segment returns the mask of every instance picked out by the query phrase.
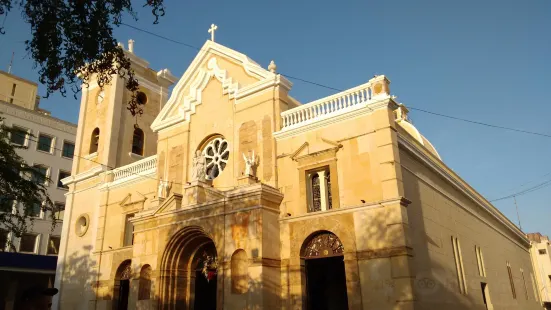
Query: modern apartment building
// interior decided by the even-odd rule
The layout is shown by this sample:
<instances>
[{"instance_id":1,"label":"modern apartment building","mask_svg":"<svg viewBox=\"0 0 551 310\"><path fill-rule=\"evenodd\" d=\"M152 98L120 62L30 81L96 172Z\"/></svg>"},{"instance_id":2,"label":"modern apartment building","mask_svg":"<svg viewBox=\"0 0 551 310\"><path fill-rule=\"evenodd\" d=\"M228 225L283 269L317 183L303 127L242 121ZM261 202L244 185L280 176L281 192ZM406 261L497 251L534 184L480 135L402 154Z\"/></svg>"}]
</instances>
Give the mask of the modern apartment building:
<instances>
[{"instance_id":1,"label":"modern apartment building","mask_svg":"<svg viewBox=\"0 0 551 310\"><path fill-rule=\"evenodd\" d=\"M56 218L63 219L67 189L59 180L69 176L72 167L76 129L77 125L51 116L49 112L39 108L39 98L37 94L38 85L9 73L0 71L0 115L3 119L3 124L17 130L10 134L10 143L24 147L16 150L30 166L35 166L39 174L38 181L45 183L50 198L57 205ZM19 295L25 288L34 284L52 285L55 276L62 224L58 223L53 230L50 215L42 211L38 204L31 215L35 218L33 228L21 238L16 238L3 229L0 222L0 310L6 309L17 309L17 300ZM21 207L16 201L13 208ZM11 240L12 246L8 246L7 240Z\"/></svg>"},{"instance_id":2,"label":"modern apartment building","mask_svg":"<svg viewBox=\"0 0 551 310\"><path fill-rule=\"evenodd\" d=\"M548 236L545 236L538 232L536 233L531 233L527 234L528 239L530 240L532 245L531 249L531 253L536 280L535 280L542 304L545 309L551 309L551 244Z\"/></svg>"}]
</instances>

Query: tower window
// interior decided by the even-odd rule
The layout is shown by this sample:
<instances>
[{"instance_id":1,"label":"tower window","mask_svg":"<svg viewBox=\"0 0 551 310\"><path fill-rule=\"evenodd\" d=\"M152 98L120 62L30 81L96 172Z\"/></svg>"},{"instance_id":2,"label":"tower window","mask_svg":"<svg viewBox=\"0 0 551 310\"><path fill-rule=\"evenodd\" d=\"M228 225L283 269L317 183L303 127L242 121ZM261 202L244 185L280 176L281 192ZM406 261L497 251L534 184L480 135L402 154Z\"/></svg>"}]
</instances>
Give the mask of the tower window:
<instances>
[{"instance_id":1,"label":"tower window","mask_svg":"<svg viewBox=\"0 0 551 310\"><path fill-rule=\"evenodd\" d=\"M322 170L311 171L307 172L309 198L308 205L308 212L312 212L323 211L332 209L332 202L331 183L330 176L329 167L325 166Z\"/></svg>"},{"instance_id":2,"label":"tower window","mask_svg":"<svg viewBox=\"0 0 551 310\"><path fill-rule=\"evenodd\" d=\"M145 105L146 104L148 99L145 93L141 92L138 92L136 96L136 100L138 104L143 105Z\"/></svg>"},{"instance_id":3,"label":"tower window","mask_svg":"<svg viewBox=\"0 0 551 310\"><path fill-rule=\"evenodd\" d=\"M89 154L90 154L94 153L98 151L99 142L100 132L99 128L95 128L92 133L91 138Z\"/></svg>"},{"instance_id":4,"label":"tower window","mask_svg":"<svg viewBox=\"0 0 551 310\"><path fill-rule=\"evenodd\" d=\"M134 130L132 144L132 153L143 156L144 142L144 131L139 128L135 128Z\"/></svg>"}]
</instances>

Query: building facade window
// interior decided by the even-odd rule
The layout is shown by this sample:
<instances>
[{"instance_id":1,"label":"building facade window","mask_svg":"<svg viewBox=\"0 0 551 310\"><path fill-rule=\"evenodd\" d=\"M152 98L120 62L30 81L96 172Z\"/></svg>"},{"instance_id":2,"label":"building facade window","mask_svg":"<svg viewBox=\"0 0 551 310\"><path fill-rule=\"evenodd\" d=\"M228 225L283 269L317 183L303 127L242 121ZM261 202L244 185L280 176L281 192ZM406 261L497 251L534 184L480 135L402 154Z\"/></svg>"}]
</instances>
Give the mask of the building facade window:
<instances>
[{"instance_id":1,"label":"building facade window","mask_svg":"<svg viewBox=\"0 0 551 310\"><path fill-rule=\"evenodd\" d=\"M32 176L32 180L37 183L47 185L47 181L49 176L49 167L42 165L36 164L38 165L33 165L33 169L34 169Z\"/></svg>"},{"instance_id":2,"label":"building facade window","mask_svg":"<svg viewBox=\"0 0 551 310\"><path fill-rule=\"evenodd\" d=\"M90 146L89 150L89 154L97 153L99 146L100 131L99 128L95 128L92 133L91 136Z\"/></svg>"},{"instance_id":3,"label":"building facade window","mask_svg":"<svg viewBox=\"0 0 551 310\"><path fill-rule=\"evenodd\" d=\"M65 171L61 170L59 170L57 186L59 188L68 189L68 186L64 185L61 181L61 180L70 176L70 172Z\"/></svg>"},{"instance_id":4,"label":"building facade window","mask_svg":"<svg viewBox=\"0 0 551 310\"><path fill-rule=\"evenodd\" d=\"M483 255L480 247L475 245L475 252L477 260L477 264L479 273L479 276L484 277L486 277Z\"/></svg>"},{"instance_id":5,"label":"building facade window","mask_svg":"<svg viewBox=\"0 0 551 310\"><path fill-rule=\"evenodd\" d=\"M320 169L307 171L308 199L308 212L313 212L324 211L332 209L332 204L331 181L329 167L327 166Z\"/></svg>"},{"instance_id":6,"label":"building facade window","mask_svg":"<svg viewBox=\"0 0 551 310\"><path fill-rule=\"evenodd\" d=\"M13 206L14 208L14 200L10 199L5 199L7 198L0 197L0 212L8 213L12 213L14 211Z\"/></svg>"},{"instance_id":7,"label":"building facade window","mask_svg":"<svg viewBox=\"0 0 551 310\"><path fill-rule=\"evenodd\" d=\"M55 208L54 213L55 219L59 220L63 220L65 208L65 204L61 202L57 202L54 204Z\"/></svg>"},{"instance_id":8,"label":"building facade window","mask_svg":"<svg viewBox=\"0 0 551 310\"><path fill-rule=\"evenodd\" d=\"M48 247L47 252L48 255L57 255L59 254L60 238L59 236L50 236L48 243Z\"/></svg>"},{"instance_id":9,"label":"building facade window","mask_svg":"<svg viewBox=\"0 0 551 310\"><path fill-rule=\"evenodd\" d=\"M525 292L525 297L527 301L528 299L528 294L527 287L526 283L523 269L520 269L521 276L523 281L524 290Z\"/></svg>"},{"instance_id":10,"label":"building facade window","mask_svg":"<svg viewBox=\"0 0 551 310\"><path fill-rule=\"evenodd\" d=\"M28 146L28 130L21 128L22 127L13 126L11 131L10 134L10 142L17 145L22 146Z\"/></svg>"},{"instance_id":11,"label":"building facade window","mask_svg":"<svg viewBox=\"0 0 551 310\"><path fill-rule=\"evenodd\" d=\"M514 286L514 281L510 264L508 261L506 262L508 275L510 283L513 299L515 299L517 298L516 293L515 284Z\"/></svg>"},{"instance_id":12,"label":"building facade window","mask_svg":"<svg viewBox=\"0 0 551 310\"><path fill-rule=\"evenodd\" d=\"M134 231L134 227L132 223L131 224L131 220L134 216L134 214L127 214L125 218L124 237L123 242L123 246L129 246L133 245L134 236L133 231Z\"/></svg>"},{"instance_id":13,"label":"building facade window","mask_svg":"<svg viewBox=\"0 0 551 310\"><path fill-rule=\"evenodd\" d=\"M28 215L31 217L40 218L41 216L42 207L40 203L32 203L27 209Z\"/></svg>"},{"instance_id":14,"label":"building facade window","mask_svg":"<svg viewBox=\"0 0 551 310\"><path fill-rule=\"evenodd\" d=\"M5 251L7 251L8 239L8 231L0 229L0 252Z\"/></svg>"},{"instance_id":15,"label":"building facade window","mask_svg":"<svg viewBox=\"0 0 551 310\"><path fill-rule=\"evenodd\" d=\"M538 251L540 255L544 255L547 254L547 253L546 249L539 249Z\"/></svg>"},{"instance_id":16,"label":"building facade window","mask_svg":"<svg viewBox=\"0 0 551 310\"><path fill-rule=\"evenodd\" d=\"M467 293L467 285L466 281L464 268L463 261L461 253L461 249L459 239L453 236L451 237L453 253L455 262L458 281L460 293L466 295Z\"/></svg>"},{"instance_id":17,"label":"building facade window","mask_svg":"<svg viewBox=\"0 0 551 310\"><path fill-rule=\"evenodd\" d=\"M75 147L74 143L64 141L62 149L62 156L68 158L72 159L74 155L74 151Z\"/></svg>"},{"instance_id":18,"label":"building facade window","mask_svg":"<svg viewBox=\"0 0 551 310\"><path fill-rule=\"evenodd\" d=\"M51 136L40 133L38 138L37 149L38 150L49 153L52 153L54 140Z\"/></svg>"},{"instance_id":19,"label":"building facade window","mask_svg":"<svg viewBox=\"0 0 551 310\"><path fill-rule=\"evenodd\" d=\"M23 234L20 239L19 250L19 252L26 253L36 253L38 240L38 235L34 234Z\"/></svg>"},{"instance_id":20,"label":"building facade window","mask_svg":"<svg viewBox=\"0 0 551 310\"><path fill-rule=\"evenodd\" d=\"M135 128L134 130L132 144L132 153L138 155L143 156L144 148L144 131L139 128Z\"/></svg>"}]
</instances>

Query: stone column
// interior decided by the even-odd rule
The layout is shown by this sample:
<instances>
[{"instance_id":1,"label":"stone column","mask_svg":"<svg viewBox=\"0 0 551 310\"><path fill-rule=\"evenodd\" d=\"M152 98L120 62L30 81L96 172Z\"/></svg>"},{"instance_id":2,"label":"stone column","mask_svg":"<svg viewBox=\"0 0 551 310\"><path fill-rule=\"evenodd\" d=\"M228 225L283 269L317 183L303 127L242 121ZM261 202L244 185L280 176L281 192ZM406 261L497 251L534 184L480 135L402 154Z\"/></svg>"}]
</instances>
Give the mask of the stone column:
<instances>
[{"instance_id":1,"label":"stone column","mask_svg":"<svg viewBox=\"0 0 551 310\"><path fill-rule=\"evenodd\" d=\"M325 211L327 210L328 202L328 195L327 184L325 179L326 171L322 170L318 172L318 174L320 185L320 191L321 207L321 211Z\"/></svg>"}]
</instances>

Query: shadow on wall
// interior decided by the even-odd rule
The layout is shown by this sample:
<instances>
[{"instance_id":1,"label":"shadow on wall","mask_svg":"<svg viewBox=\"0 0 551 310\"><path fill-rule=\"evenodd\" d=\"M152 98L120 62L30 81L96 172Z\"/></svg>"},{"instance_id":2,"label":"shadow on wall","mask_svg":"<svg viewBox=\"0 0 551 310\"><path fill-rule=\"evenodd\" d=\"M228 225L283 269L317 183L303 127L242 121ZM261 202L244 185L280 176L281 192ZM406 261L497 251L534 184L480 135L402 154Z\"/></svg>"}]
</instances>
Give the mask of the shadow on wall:
<instances>
[{"instance_id":1,"label":"shadow on wall","mask_svg":"<svg viewBox=\"0 0 551 310\"><path fill-rule=\"evenodd\" d=\"M92 288L96 285L99 276L96 263L90 258L92 246L83 246L81 251L72 254L67 257L64 263L64 268L63 275L60 286L61 291L58 295L60 309L77 309L86 308L86 304L94 300L95 298ZM58 269L61 268L61 261L58 261Z\"/></svg>"},{"instance_id":2,"label":"shadow on wall","mask_svg":"<svg viewBox=\"0 0 551 310\"><path fill-rule=\"evenodd\" d=\"M506 272L505 266L493 266L489 258L493 253L487 253L484 258L486 277L479 276L474 244L481 242L459 232L455 225L463 225L457 223L460 210L456 210L459 206L451 205L449 210L441 208L437 209L427 204L427 200L437 205L445 202L437 199L437 192L420 188L421 181L407 171L403 170L403 180L407 184L405 196L412 202L407 208L414 252L415 272L414 286L416 297L416 307L423 309L523 309L539 309L531 292L531 287L527 282L528 302L525 298L524 288L517 285L517 299L510 301L511 291L508 280L496 282L497 273ZM452 236L459 238L461 255L463 264L466 293L462 293L453 250ZM481 281L488 284L489 292L488 307L486 307ZM479 232L471 226L471 235L476 236ZM479 221L473 217L472 221ZM434 197L425 197L432 194Z\"/></svg>"}]
</instances>

